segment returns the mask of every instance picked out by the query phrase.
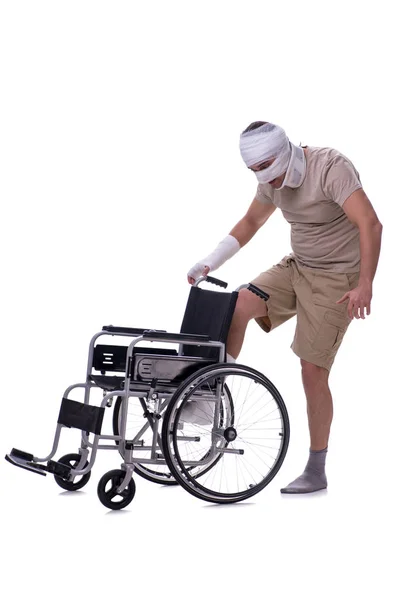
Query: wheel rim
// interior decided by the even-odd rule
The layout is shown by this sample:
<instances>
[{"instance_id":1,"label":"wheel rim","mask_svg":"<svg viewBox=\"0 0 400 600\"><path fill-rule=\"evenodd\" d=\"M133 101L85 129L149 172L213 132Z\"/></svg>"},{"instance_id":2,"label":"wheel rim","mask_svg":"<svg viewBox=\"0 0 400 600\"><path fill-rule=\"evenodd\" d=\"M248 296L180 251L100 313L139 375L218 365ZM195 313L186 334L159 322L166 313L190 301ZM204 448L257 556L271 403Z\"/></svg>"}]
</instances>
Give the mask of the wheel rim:
<instances>
[{"instance_id":1,"label":"wheel rim","mask_svg":"<svg viewBox=\"0 0 400 600\"><path fill-rule=\"evenodd\" d=\"M279 469L287 450L289 431L289 423L285 406L277 390L263 375L252 369L238 365L234 367L211 368L191 380L187 386L182 386L173 397L173 405L168 412L168 432L164 437L168 450L168 461L172 472L182 485L197 496L213 501L234 501L248 497L256 493L271 481ZM234 423L224 423L222 427L215 427L215 422L208 425L196 426L197 441L186 441L180 436L177 426L182 409L189 400L207 394L215 400L223 395L216 390L226 390L227 386L232 396L235 414ZM220 457L211 468L199 474L200 466L193 465L208 445L210 453ZM241 451L242 454L218 452L224 448L235 451Z\"/></svg>"}]
</instances>

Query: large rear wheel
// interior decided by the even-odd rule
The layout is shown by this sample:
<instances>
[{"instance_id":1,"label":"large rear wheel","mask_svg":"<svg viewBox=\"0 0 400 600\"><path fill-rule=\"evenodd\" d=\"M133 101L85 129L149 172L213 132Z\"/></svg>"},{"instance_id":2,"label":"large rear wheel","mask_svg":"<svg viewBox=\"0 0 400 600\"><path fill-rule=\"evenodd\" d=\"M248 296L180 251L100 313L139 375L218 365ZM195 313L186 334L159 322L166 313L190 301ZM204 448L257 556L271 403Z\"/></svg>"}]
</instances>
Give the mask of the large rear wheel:
<instances>
[{"instance_id":1,"label":"large rear wheel","mask_svg":"<svg viewBox=\"0 0 400 600\"><path fill-rule=\"evenodd\" d=\"M188 492L203 500L219 503L232 503L251 497L263 489L275 476L283 463L289 443L289 419L283 399L273 384L262 373L243 365L220 364L203 368L185 381L177 390L171 400L165 413L162 434L164 452L171 474ZM192 429L185 428L184 436L179 428L181 414L186 404L193 400L215 404L214 416L207 425L190 424ZM228 389L233 410L221 421L220 407L227 404L226 393Z\"/></svg>"}]
</instances>

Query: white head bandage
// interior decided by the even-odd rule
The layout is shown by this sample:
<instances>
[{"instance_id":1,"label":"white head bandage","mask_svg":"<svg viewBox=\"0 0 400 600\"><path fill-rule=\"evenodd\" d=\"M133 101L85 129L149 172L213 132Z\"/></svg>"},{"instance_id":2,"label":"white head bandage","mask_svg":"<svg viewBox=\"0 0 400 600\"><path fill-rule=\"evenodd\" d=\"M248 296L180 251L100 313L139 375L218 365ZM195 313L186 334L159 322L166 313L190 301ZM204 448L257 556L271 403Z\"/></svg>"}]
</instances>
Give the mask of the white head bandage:
<instances>
[{"instance_id":1,"label":"white head bandage","mask_svg":"<svg viewBox=\"0 0 400 600\"><path fill-rule=\"evenodd\" d=\"M290 187L298 187L303 182L305 174L305 164L304 151L299 147L293 145L289 140L284 130L280 127L271 123L268 123L253 130L241 134L240 139L240 152L245 163L249 168L274 158L275 160L268 168L255 172L257 178L260 183L268 183L286 173L285 179L280 189L286 185L290 185Z\"/></svg>"},{"instance_id":2,"label":"white head bandage","mask_svg":"<svg viewBox=\"0 0 400 600\"><path fill-rule=\"evenodd\" d=\"M303 182L305 178L306 172L306 163L304 151L302 147L293 145L291 142L291 155L289 163L284 180L281 187L276 189L281 189L285 186L292 188L296 188L300 186Z\"/></svg>"}]
</instances>

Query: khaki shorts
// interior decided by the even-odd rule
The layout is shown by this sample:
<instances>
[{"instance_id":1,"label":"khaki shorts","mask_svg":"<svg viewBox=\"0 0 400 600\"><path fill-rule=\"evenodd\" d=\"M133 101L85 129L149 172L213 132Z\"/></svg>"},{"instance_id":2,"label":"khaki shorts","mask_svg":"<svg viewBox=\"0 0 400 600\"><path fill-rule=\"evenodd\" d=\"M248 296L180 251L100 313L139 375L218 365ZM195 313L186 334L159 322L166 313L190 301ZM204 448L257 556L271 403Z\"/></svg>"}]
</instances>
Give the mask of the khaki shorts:
<instances>
[{"instance_id":1,"label":"khaki shorts","mask_svg":"<svg viewBox=\"0 0 400 600\"><path fill-rule=\"evenodd\" d=\"M254 279L252 283L270 295L267 302L268 316L255 319L264 331L269 332L297 314L297 322L294 339L291 346L295 354L306 361L330 370L345 333L351 321L347 313L347 301L341 304L335 304L346 292L356 287L360 273L338 273L302 267L296 261L293 255L287 255L277 264Z\"/></svg>"}]
</instances>

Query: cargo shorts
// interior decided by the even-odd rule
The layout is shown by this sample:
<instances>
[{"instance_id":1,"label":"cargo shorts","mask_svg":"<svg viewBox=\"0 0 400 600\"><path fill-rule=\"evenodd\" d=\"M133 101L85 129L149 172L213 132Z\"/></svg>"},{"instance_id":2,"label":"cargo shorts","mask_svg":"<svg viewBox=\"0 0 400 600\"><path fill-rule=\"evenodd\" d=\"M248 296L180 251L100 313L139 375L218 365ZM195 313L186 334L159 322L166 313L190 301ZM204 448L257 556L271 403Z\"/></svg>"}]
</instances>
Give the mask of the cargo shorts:
<instances>
[{"instance_id":1,"label":"cargo shorts","mask_svg":"<svg viewBox=\"0 0 400 600\"><path fill-rule=\"evenodd\" d=\"M251 282L270 295L267 305L268 311L267 316L254 319L265 332L271 331L297 314L297 324L291 348L296 355L308 362L330 370L347 329L351 321L347 313L347 302L335 304L344 294L357 286L360 273L341 273L303 267L296 260L293 254L284 257L277 265L262 273Z\"/></svg>"}]
</instances>

